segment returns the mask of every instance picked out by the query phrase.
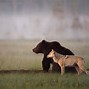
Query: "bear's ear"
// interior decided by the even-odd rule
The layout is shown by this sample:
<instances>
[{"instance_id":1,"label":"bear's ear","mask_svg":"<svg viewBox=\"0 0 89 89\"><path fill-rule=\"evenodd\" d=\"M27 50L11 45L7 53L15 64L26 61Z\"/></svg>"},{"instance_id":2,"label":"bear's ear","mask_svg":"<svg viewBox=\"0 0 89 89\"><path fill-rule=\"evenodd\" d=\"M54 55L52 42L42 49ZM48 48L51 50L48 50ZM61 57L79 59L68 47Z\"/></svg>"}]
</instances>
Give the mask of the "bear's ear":
<instances>
[{"instance_id":1,"label":"bear's ear","mask_svg":"<svg viewBox=\"0 0 89 89\"><path fill-rule=\"evenodd\" d=\"M42 40L42 43L45 43L45 40Z\"/></svg>"}]
</instances>

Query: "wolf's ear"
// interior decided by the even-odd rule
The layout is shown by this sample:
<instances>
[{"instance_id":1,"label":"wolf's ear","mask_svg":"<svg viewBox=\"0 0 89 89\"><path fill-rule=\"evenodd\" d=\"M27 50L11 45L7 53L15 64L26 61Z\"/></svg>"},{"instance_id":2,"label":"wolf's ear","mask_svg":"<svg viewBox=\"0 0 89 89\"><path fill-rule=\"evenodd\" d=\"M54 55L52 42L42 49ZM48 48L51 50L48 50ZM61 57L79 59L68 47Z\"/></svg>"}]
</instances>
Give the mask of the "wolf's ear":
<instances>
[{"instance_id":1,"label":"wolf's ear","mask_svg":"<svg viewBox=\"0 0 89 89\"><path fill-rule=\"evenodd\" d=\"M52 52L54 53L55 52L52 48Z\"/></svg>"},{"instance_id":2,"label":"wolf's ear","mask_svg":"<svg viewBox=\"0 0 89 89\"><path fill-rule=\"evenodd\" d=\"M52 51L54 51L53 48Z\"/></svg>"}]
</instances>

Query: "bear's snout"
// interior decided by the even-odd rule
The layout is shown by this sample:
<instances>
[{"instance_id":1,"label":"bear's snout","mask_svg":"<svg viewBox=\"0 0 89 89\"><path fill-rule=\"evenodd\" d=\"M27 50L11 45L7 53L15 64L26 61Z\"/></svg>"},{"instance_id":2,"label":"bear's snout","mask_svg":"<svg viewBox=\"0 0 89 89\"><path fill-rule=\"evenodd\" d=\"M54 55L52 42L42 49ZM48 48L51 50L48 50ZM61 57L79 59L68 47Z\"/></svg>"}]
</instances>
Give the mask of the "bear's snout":
<instances>
[{"instance_id":1,"label":"bear's snout","mask_svg":"<svg viewBox=\"0 0 89 89\"><path fill-rule=\"evenodd\" d=\"M31 50L35 53L38 53L36 48L34 48Z\"/></svg>"},{"instance_id":2,"label":"bear's snout","mask_svg":"<svg viewBox=\"0 0 89 89\"><path fill-rule=\"evenodd\" d=\"M32 51L35 52L35 49L33 47Z\"/></svg>"}]
</instances>

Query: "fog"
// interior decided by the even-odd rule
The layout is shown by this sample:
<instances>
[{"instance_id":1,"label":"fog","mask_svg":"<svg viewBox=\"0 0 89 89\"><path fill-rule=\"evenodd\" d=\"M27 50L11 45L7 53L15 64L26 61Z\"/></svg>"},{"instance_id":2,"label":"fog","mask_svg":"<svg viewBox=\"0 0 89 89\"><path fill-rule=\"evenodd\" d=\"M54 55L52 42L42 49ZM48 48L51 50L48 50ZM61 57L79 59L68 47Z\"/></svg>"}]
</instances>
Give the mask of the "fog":
<instances>
[{"instance_id":1,"label":"fog","mask_svg":"<svg viewBox=\"0 0 89 89\"><path fill-rule=\"evenodd\" d=\"M74 39L85 40L89 39L89 4L89 0L0 0L0 39L58 39L69 40Z\"/></svg>"}]
</instances>

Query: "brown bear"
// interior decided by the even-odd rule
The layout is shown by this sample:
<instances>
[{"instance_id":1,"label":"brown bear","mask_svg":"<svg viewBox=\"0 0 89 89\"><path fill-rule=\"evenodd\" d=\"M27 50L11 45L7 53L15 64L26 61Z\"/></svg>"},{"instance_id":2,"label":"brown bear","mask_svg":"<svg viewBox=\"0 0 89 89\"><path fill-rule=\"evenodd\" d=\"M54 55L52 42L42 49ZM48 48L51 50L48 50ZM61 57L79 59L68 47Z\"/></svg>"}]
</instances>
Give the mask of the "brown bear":
<instances>
[{"instance_id":1,"label":"brown bear","mask_svg":"<svg viewBox=\"0 0 89 89\"><path fill-rule=\"evenodd\" d=\"M74 55L74 53L68 49L62 46L61 45L60 43L56 41L50 42L43 40L39 43L38 44L34 49L33 47L33 52L38 53L43 53L44 55L42 62L42 66L44 71L47 72L48 72L49 68L50 68L50 64L52 64L52 70L55 71L60 71L61 70L58 64L54 62L52 58L51 57L49 61L49 57L48 59L47 56L52 49L59 53L63 55ZM66 67L65 71L66 70L65 72L69 72L70 71L74 72L77 70L73 67Z\"/></svg>"}]
</instances>

